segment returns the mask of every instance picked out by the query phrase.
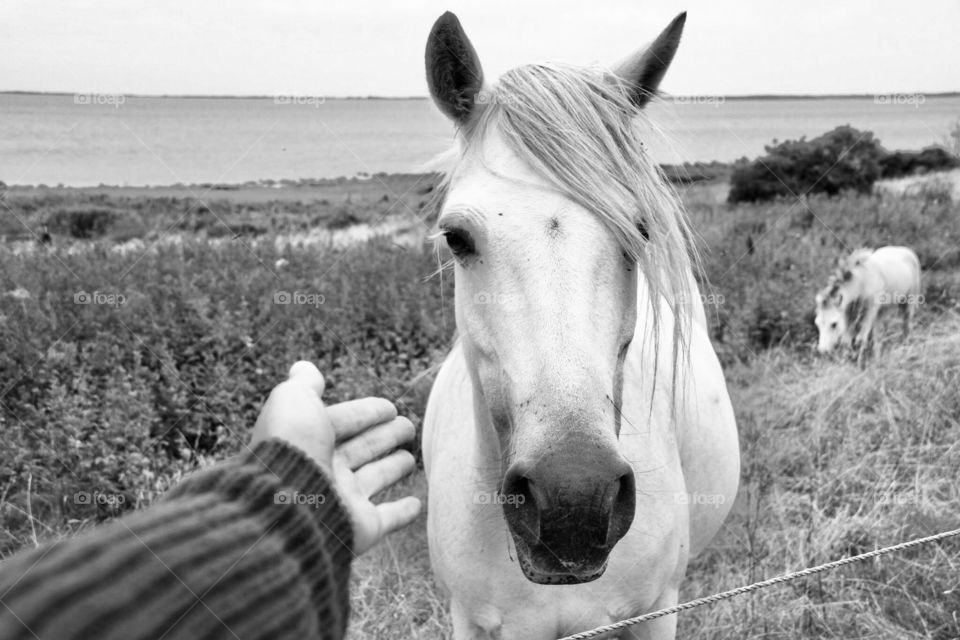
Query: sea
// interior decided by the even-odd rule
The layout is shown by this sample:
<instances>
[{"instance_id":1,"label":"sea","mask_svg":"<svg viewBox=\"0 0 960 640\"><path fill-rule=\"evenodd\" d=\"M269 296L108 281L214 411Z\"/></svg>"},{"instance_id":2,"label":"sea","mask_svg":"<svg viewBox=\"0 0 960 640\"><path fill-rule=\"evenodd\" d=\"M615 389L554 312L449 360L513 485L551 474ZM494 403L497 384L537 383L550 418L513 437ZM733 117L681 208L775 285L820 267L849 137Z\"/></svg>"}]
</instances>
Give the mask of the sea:
<instances>
[{"instance_id":1,"label":"sea","mask_svg":"<svg viewBox=\"0 0 960 640\"><path fill-rule=\"evenodd\" d=\"M181 184L236 184L261 181L306 180L422 171L430 160L451 146L455 129L427 99L338 99L292 96L254 98L142 97L113 94L7 94L0 94L0 181L8 185L89 186L151 186ZM659 163L727 161L760 155L771 141L817 136L843 123L872 132L887 149L918 149L945 141L951 125L960 118L960 95L938 96L909 93L848 97L810 98L725 98L717 96L667 98L647 108L657 131L650 131L647 147Z\"/></svg>"}]
</instances>

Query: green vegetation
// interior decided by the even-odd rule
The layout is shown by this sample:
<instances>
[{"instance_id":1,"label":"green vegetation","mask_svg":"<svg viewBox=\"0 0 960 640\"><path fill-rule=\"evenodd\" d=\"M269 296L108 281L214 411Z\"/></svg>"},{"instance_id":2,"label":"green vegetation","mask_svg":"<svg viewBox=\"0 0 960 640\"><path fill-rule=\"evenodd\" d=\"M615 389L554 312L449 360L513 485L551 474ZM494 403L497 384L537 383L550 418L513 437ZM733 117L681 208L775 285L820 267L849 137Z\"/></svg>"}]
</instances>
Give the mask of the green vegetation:
<instances>
[{"instance_id":1,"label":"green vegetation","mask_svg":"<svg viewBox=\"0 0 960 640\"><path fill-rule=\"evenodd\" d=\"M952 153L943 147L928 147L918 152L908 151L898 151L887 154L880 160L881 172L881 178L892 178L949 170L960 166L960 156Z\"/></svg>"},{"instance_id":2,"label":"green vegetation","mask_svg":"<svg viewBox=\"0 0 960 640\"><path fill-rule=\"evenodd\" d=\"M867 194L880 174L880 161L885 153L871 132L861 132L849 125L839 127L823 135L808 141L804 138L777 143L765 147L767 154L751 162L741 161L732 173L729 199L731 203L769 200L778 197L823 193L834 196L845 189Z\"/></svg>"},{"instance_id":3,"label":"green vegetation","mask_svg":"<svg viewBox=\"0 0 960 640\"><path fill-rule=\"evenodd\" d=\"M297 358L313 359L327 376L329 402L370 394L386 395L418 423L432 382L431 373L447 350L454 331L452 275L435 275L441 260L429 246L403 246L386 237L344 246L294 243L292 236L354 221L403 218L416 225L429 197L429 182L410 179L402 187L336 185L336 192L220 190L205 204L163 192L126 195L70 190L8 192L4 234L47 223L54 234L53 247L0 245L0 518L0 557L41 540L64 536L151 501L190 470L240 450L265 395ZM693 597L959 524L958 517L960 324L960 208L949 199L845 194L763 204L728 205L723 184L704 182L686 188L682 195L702 241L711 328L739 418L744 461L744 485L732 517L711 551L693 563L683 596ZM950 638L958 636L960 542L952 541L686 614L681 619L682 637ZM925 294L918 333L902 346L887 344L880 358L862 373L851 362L813 358L813 296L839 256L860 245L912 245L923 262ZM429 572L423 519L356 564L353 637L441 638L450 631L444 602ZM77 502L77 493L124 496L111 502ZM144 239L144 247L117 251L119 240ZM408 483L423 495L422 474ZM96 240L69 240L78 233L98 236Z\"/></svg>"},{"instance_id":4,"label":"green vegetation","mask_svg":"<svg viewBox=\"0 0 960 640\"><path fill-rule=\"evenodd\" d=\"M862 132L846 124L811 140L790 140L765 146L766 155L751 161L744 159L735 164L732 172L729 199L731 203L765 201L780 197L794 199L798 196L821 193L831 196L847 191L869 194L875 181L881 178L893 178L934 171L942 171L960 166L960 158L941 147L930 147L919 152L901 151L887 152L871 132Z\"/></svg>"},{"instance_id":5,"label":"green vegetation","mask_svg":"<svg viewBox=\"0 0 960 640\"><path fill-rule=\"evenodd\" d=\"M0 187L6 213L0 219L0 235L13 239L33 239L45 224L53 234L72 239L103 239L121 242L136 239L151 241L180 234L203 238L222 237L254 237L269 233L285 234L305 232L309 229L338 229L361 223L371 224L404 214L415 217L428 207L431 192L437 180L435 175L378 175L367 180L349 179L303 181L275 189L273 181L266 185L207 185L163 187L109 187L74 189L68 188L18 187L5 190Z\"/></svg>"}]
</instances>

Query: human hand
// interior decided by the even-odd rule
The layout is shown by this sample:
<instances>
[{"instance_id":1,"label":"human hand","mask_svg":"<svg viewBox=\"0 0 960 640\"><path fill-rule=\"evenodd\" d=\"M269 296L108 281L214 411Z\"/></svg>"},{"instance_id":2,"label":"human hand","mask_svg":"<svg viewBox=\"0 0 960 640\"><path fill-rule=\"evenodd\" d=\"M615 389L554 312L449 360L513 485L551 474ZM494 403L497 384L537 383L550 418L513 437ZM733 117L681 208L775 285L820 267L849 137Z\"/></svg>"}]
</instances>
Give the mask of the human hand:
<instances>
[{"instance_id":1,"label":"human hand","mask_svg":"<svg viewBox=\"0 0 960 640\"><path fill-rule=\"evenodd\" d=\"M251 444L270 438L281 438L300 448L318 464L332 481L351 520L355 552L359 554L374 546L388 534L411 523L418 516L421 506L418 498L407 496L393 502L372 504L370 497L391 486L414 470L414 458L408 451L394 449L414 437L415 431L409 420L398 416L393 404L383 398L367 398L345 402L326 408L320 399L324 388L324 380L318 369L310 362L300 361L291 367L288 379L273 389L259 416L251 437Z\"/></svg>"}]
</instances>

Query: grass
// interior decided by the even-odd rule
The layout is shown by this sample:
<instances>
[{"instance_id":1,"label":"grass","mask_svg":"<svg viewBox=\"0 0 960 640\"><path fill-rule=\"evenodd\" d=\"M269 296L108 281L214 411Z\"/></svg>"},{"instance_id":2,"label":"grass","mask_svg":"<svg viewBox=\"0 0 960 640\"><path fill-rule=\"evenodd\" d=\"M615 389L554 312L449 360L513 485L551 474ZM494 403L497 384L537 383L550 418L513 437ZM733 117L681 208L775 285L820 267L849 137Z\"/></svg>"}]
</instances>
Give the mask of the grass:
<instances>
[{"instance_id":1,"label":"grass","mask_svg":"<svg viewBox=\"0 0 960 640\"><path fill-rule=\"evenodd\" d=\"M951 312L940 317L905 344L893 347L863 372L849 362L801 362L779 348L764 354L749 365L728 370L728 382L738 416L744 463L741 491L733 514L710 550L691 565L683 597L696 597L914 538L959 527L960 411L960 317ZM696 611L680 619L683 637L950 638L960 635L957 613L960 608L960 540L954 540L863 563Z\"/></svg>"},{"instance_id":2,"label":"grass","mask_svg":"<svg viewBox=\"0 0 960 640\"><path fill-rule=\"evenodd\" d=\"M17 219L5 215L3 224L18 231L70 215L60 211L109 211L95 240L72 241L55 232L54 248L0 247L0 531L0 556L80 530L152 501L183 474L240 450L264 396L296 358L314 359L329 379L329 402L372 393L392 398L418 423L429 391L431 368L441 361L453 333L452 277L431 277L439 263L429 248L376 239L347 246L297 243L296 236L354 220L373 221L403 213L415 225L430 187L411 178L389 186L343 184L218 192L205 211L188 193L26 190L7 195ZM950 199L885 195L728 206L722 183L698 183L682 193L703 245L714 343L723 363L739 423L744 465L742 488L732 516L710 550L691 565L682 597L695 597L900 540L959 526L960 337L960 210ZM954 638L960 636L960 543L954 541L859 565L683 615L680 635L699 638ZM846 361L813 358L812 297L839 256L860 245L905 244L916 248L924 268L925 300L917 333L904 345L890 343L865 372ZM450 633L446 605L430 574L423 519L355 563L351 637L441 638ZM116 251L117 243L140 238L150 251ZM102 504L77 502L78 492L116 497ZM427 491L421 474L405 485L421 496ZM78 304L75 295L97 293L99 303ZM283 292L306 304L277 302ZM178 242L156 242L172 233Z\"/></svg>"}]
</instances>

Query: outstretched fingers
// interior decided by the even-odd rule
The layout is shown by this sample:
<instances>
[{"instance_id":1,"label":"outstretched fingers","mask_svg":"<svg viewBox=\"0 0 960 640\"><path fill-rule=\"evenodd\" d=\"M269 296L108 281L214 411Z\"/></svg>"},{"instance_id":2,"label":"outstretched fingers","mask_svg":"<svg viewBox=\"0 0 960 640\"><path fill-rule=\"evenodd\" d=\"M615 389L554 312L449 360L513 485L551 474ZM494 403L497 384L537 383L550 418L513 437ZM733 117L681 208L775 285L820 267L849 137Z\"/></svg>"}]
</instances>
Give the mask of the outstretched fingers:
<instances>
[{"instance_id":1,"label":"outstretched fingers","mask_svg":"<svg viewBox=\"0 0 960 640\"><path fill-rule=\"evenodd\" d=\"M327 412L334 426L337 441L343 441L363 432L373 426L390 421L397 417L396 407L390 401L383 398L369 397L340 403L327 408Z\"/></svg>"},{"instance_id":2,"label":"outstretched fingers","mask_svg":"<svg viewBox=\"0 0 960 640\"><path fill-rule=\"evenodd\" d=\"M383 530L383 535L389 534L414 522L420 513L421 507L421 503L419 499L415 497L409 496L398 500L377 505L376 507Z\"/></svg>"},{"instance_id":3,"label":"outstretched fingers","mask_svg":"<svg viewBox=\"0 0 960 640\"><path fill-rule=\"evenodd\" d=\"M367 497L371 497L402 479L416 469L413 455L405 450L398 450L381 459L368 463L356 470L355 475L362 491Z\"/></svg>"},{"instance_id":4,"label":"outstretched fingers","mask_svg":"<svg viewBox=\"0 0 960 640\"><path fill-rule=\"evenodd\" d=\"M412 441L415 436L415 429L412 423L405 417L396 417L388 422L375 426L356 436L338 445L337 451L346 461L350 469L355 470L381 457L407 442Z\"/></svg>"}]
</instances>

